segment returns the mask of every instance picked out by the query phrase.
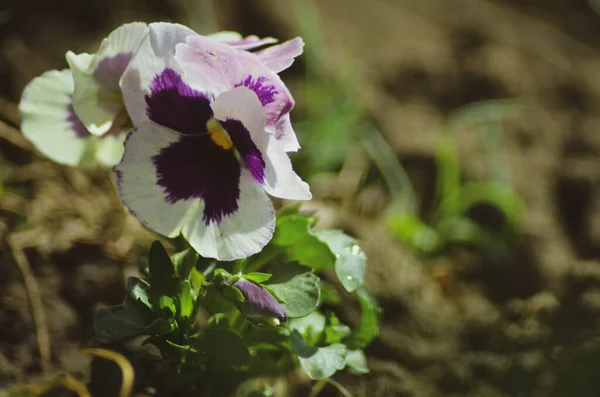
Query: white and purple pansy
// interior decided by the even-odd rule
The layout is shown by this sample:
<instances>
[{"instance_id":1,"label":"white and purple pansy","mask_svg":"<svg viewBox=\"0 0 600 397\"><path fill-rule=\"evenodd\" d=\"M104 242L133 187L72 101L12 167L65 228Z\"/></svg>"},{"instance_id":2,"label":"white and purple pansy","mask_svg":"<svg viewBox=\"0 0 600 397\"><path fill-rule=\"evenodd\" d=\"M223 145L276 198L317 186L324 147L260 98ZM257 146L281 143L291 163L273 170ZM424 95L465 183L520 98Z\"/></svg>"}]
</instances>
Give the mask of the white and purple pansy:
<instances>
[{"instance_id":1,"label":"white and purple pansy","mask_svg":"<svg viewBox=\"0 0 600 397\"><path fill-rule=\"evenodd\" d=\"M288 141L276 135L276 115L283 116L294 105L291 96L276 74L256 61L247 62L249 53L201 36L180 25L159 23L150 25L150 31L124 74L122 85L125 102L136 127L126 139L124 159L115 168L121 201L146 225L161 234L173 237L182 234L201 255L222 260L232 260L249 256L260 251L273 236L275 214L267 194L286 199L304 200L312 198L309 188L293 170L285 148ZM176 59L176 52L188 37L206 39L207 43L231 49L224 70L213 65L215 58L197 59L210 64L205 69L184 71ZM231 82L234 75L239 80Z\"/></svg>"},{"instance_id":2,"label":"white and purple pansy","mask_svg":"<svg viewBox=\"0 0 600 397\"><path fill-rule=\"evenodd\" d=\"M21 114L21 128L24 134L40 152L58 163L73 166L92 166L101 165L111 167L120 161L124 150L123 142L131 126L124 104L119 84L120 79L135 51L148 32L148 26L143 23L130 23L122 26L111 33L102 43L97 54L75 54L71 52L65 54L71 69L49 71L33 79L25 89L19 106Z\"/></svg>"},{"instance_id":3,"label":"white and purple pansy","mask_svg":"<svg viewBox=\"0 0 600 397\"><path fill-rule=\"evenodd\" d=\"M127 119L127 115L120 88L120 79L143 38L148 34L148 27L145 23L135 22L123 25L112 32L103 40L97 53L93 54L67 52L66 57L73 75L74 83L73 106L75 111L80 119L90 132L95 135L102 135Z\"/></svg>"},{"instance_id":4,"label":"white and purple pansy","mask_svg":"<svg viewBox=\"0 0 600 397\"><path fill-rule=\"evenodd\" d=\"M302 41L298 38L277 46L270 47L257 53L240 50L233 44L225 44L204 36L196 35L186 36L185 42L176 45L175 59L190 83L216 95L236 87L243 86L248 88L256 93L263 107L266 120L266 130L278 139L286 151L297 151L300 147L290 121L289 114L294 105L293 98L277 73L290 65L302 49Z\"/></svg>"}]
</instances>

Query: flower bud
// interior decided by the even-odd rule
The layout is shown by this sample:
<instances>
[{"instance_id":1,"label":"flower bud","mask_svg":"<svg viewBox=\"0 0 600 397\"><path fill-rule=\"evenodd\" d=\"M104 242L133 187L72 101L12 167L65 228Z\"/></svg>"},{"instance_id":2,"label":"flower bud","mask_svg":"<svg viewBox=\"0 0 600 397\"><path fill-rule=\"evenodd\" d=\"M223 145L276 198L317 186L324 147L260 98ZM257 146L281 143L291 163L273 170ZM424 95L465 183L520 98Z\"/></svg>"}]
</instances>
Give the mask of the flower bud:
<instances>
[{"instance_id":1,"label":"flower bud","mask_svg":"<svg viewBox=\"0 0 600 397\"><path fill-rule=\"evenodd\" d=\"M232 285L240 290L245 299L240 308L244 315L248 318L258 320L266 324L276 326L283 322L287 322L287 316L281 304L266 290L258 284L252 281L241 278Z\"/></svg>"}]
</instances>

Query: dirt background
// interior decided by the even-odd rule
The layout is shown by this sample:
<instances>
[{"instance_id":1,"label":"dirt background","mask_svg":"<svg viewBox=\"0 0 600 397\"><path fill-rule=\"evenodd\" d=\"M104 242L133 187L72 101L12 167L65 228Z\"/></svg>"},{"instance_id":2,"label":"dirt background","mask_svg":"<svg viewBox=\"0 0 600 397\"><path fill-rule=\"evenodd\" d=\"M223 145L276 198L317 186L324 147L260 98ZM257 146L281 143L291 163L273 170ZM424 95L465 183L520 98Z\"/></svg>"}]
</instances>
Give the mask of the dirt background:
<instances>
[{"instance_id":1,"label":"dirt background","mask_svg":"<svg viewBox=\"0 0 600 397\"><path fill-rule=\"evenodd\" d=\"M323 37L324 70L333 75L344 62L351 62L356 72L353 91L405 166L424 208L436 179L434 161L437 134L453 109L481 99L519 98L527 109L521 117L503 126L502 137L514 185L527 204L518 242L509 258L495 264L463 249L434 260L419 261L380 225L382 207L391 200L381 181L375 181L373 190L344 191L337 198L318 193L312 205L320 209L323 225L345 228L360 238L369 258L368 282L385 309L381 337L367 350L371 374L361 377L342 374L335 377L356 396L600 396L600 332L597 324L600 312L600 41L600 18L587 1L429 0L321 0L315 21ZM200 32L210 32L218 27L286 39L297 35L298 27L292 4L286 0L223 0L216 3L214 15L204 3L169 1L62 1L58 7L53 2L4 0L0 5L0 137L2 195L0 199L0 385L37 379L59 371L85 374L89 359L80 352L91 336L94 309L123 300L125 276L131 272L152 237L121 209L106 172L86 172L53 165L33 152L14 130L18 123L15 105L26 82L47 69L65 68L64 51L94 51L101 38L122 22L168 20L189 23ZM472 129L455 130L464 178L482 178L482 152ZM26 295L33 276L37 281L48 328L51 363L40 361L34 314ZM305 62L301 60L287 73L299 103L303 99L299 80ZM343 188L346 174L330 180ZM358 173L373 166L366 161Z\"/></svg>"}]
</instances>

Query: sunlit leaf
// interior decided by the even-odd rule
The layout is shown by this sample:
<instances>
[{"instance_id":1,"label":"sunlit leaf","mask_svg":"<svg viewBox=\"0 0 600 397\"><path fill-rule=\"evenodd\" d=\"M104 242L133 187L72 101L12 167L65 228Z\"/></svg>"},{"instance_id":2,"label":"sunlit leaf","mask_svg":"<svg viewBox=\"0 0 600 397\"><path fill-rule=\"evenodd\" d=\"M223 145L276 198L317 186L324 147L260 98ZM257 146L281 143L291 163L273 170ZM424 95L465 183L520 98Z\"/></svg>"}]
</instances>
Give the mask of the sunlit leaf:
<instances>
[{"instance_id":1,"label":"sunlit leaf","mask_svg":"<svg viewBox=\"0 0 600 397\"><path fill-rule=\"evenodd\" d=\"M352 350L361 349L367 346L379 333L379 317L380 309L375 299L370 293L365 286L361 286L357 291L361 308L361 321L359 325L343 342Z\"/></svg>"},{"instance_id":2,"label":"sunlit leaf","mask_svg":"<svg viewBox=\"0 0 600 397\"><path fill-rule=\"evenodd\" d=\"M178 314L183 318L189 318L193 312L194 302L195 301L193 292L191 284L188 280L184 280L181 284L181 291L179 297L179 309Z\"/></svg>"},{"instance_id":3,"label":"sunlit leaf","mask_svg":"<svg viewBox=\"0 0 600 397\"><path fill-rule=\"evenodd\" d=\"M316 270L323 270L331 268L335 260L335 257L326 244L316 237L310 229L312 218L310 214L292 214L277 219L276 231L272 243L277 246L285 248L286 257L291 261L297 261L302 264L311 267Z\"/></svg>"},{"instance_id":4,"label":"sunlit leaf","mask_svg":"<svg viewBox=\"0 0 600 397\"><path fill-rule=\"evenodd\" d=\"M353 372L359 374L365 374L369 372L366 356L362 350L352 350L354 351L349 351L346 357L346 366Z\"/></svg>"},{"instance_id":5,"label":"sunlit leaf","mask_svg":"<svg viewBox=\"0 0 600 397\"><path fill-rule=\"evenodd\" d=\"M319 277L314 274L311 268L294 263L286 263L275 266L273 270L273 275L264 286L278 298L282 301L282 305L288 317L301 317L305 316L315 309L319 302L320 293L319 284Z\"/></svg>"},{"instance_id":6,"label":"sunlit leaf","mask_svg":"<svg viewBox=\"0 0 600 397\"><path fill-rule=\"evenodd\" d=\"M244 278L253 281L257 283L262 283L268 280L272 277L272 274L268 273L254 272L250 272L252 273L247 273L243 275Z\"/></svg>"},{"instance_id":7,"label":"sunlit leaf","mask_svg":"<svg viewBox=\"0 0 600 397\"><path fill-rule=\"evenodd\" d=\"M148 308L152 309L152 305L150 301L149 292L150 294L150 285L146 281L136 277L128 277L127 281L127 285L130 295L135 299L140 301L145 304Z\"/></svg>"},{"instance_id":8,"label":"sunlit leaf","mask_svg":"<svg viewBox=\"0 0 600 397\"><path fill-rule=\"evenodd\" d=\"M366 255L355 239L338 230L318 230L313 233L321 240L326 243L335 257L335 271L340 282L347 292L353 292L363 283L363 279L366 269Z\"/></svg>"},{"instance_id":9,"label":"sunlit leaf","mask_svg":"<svg viewBox=\"0 0 600 397\"><path fill-rule=\"evenodd\" d=\"M345 345L340 343L318 348L305 344L300 334L295 330L291 336L292 345L297 355L301 365L311 379L322 379L330 377L336 372L344 368L346 364L346 356L348 352Z\"/></svg>"}]
</instances>

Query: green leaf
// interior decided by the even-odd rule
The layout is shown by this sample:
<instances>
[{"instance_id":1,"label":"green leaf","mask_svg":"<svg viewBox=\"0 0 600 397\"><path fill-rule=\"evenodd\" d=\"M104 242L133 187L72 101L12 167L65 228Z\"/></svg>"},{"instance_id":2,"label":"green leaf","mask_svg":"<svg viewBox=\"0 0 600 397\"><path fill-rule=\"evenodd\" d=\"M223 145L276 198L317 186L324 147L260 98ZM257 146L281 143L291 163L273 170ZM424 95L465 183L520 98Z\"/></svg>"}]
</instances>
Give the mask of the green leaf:
<instances>
[{"instance_id":1,"label":"green leaf","mask_svg":"<svg viewBox=\"0 0 600 397\"><path fill-rule=\"evenodd\" d=\"M128 277L127 282L127 287L131 296L136 300L140 301L149 308L152 309L152 304L150 303L150 299L149 295L150 291L150 286L145 280L135 277Z\"/></svg>"},{"instance_id":2,"label":"green leaf","mask_svg":"<svg viewBox=\"0 0 600 397\"><path fill-rule=\"evenodd\" d=\"M282 305L288 317L302 317L307 315L316 308L319 302L320 293L319 284L319 277L314 274L311 268L294 263L286 263L278 265L274 268L273 275L270 279L264 286L278 298L282 301Z\"/></svg>"},{"instance_id":3,"label":"green leaf","mask_svg":"<svg viewBox=\"0 0 600 397\"><path fill-rule=\"evenodd\" d=\"M171 260L175 267L177 274L178 278L182 280L188 279L192 270L195 266L198 261L199 255L195 250L190 247L183 251L177 253L171 256Z\"/></svg>"},{"instance_id":4,"label":"green leaf","mask_svg":"<svg viewBox=\"0 0 600 397\"><path fill-rule=\"evenodd\" d=\"M183 318L188 319L191 315L193 311L194 303L195 299L191 284L189 280L184 280L181 284L181 290L179 298L179 316Z\"/></svg>"},{"instance_id":5,"label":"green leaf","mask_svg":"<svg viewBox=\"0 0 600 397\"><path fill-rule=\"evenodd\" d=\"M170 296L162 295L164 296L160 296L158 301L159 303L159 307L162 309L168 310L170 313L172 315L176 313L175 298L174 298Z\"/></svg>"},{"instance_id":6,"label":"green leaf","mask_svg":"<svg viewBox=\"0 0 600 397\"><path fill-rule=\"evenodd\" d=\"M292 345L297 355L301 365L311 379L322 379L330 377L336 372L344 368L346 363L347 348L342 344L335 344L324 347L318 348L305 344L301 336L298 332L294 331L291 336Z\"/></svg>"},{"instance_id":7,"label":"green leaf","mask_svg":"<svg viewBox=\"0 0 600 397\"><path fill-rule=\"evenodd\" d=\"M311 214L301 214L295 213L285 216L278 217L276 221L276 229L273 238L273 243L278 245L287 246L291 245L298 240L308 235L308 232L311 220Z\"/></svg>"},{"instance_id":8,"label":"green leaf","mask_svg":"<svg viewBox=\"0 0 600 397\"><path fill-rule=\"evenodd\" d=\"M158 317L141 302L128 295L122 305L98 309L94 319L94 328L96 336L102 343L109 343L141 335L163 335L172 331L172 324L167 320Z\"/></svg>"},{"instance_id":9,"label":"green leaf","mask_svg":"<svg viewBox=\"0 0 600 397\"><path fill-rule=\"evenodd\" d=\"M268 280L272 277L272 274L268 273L255 272L251 272L243 275L243 278L253 281L260 284Z\"/></svg>"},{"instance_id":10,"label":"green leaf","mask_svg":"<svg viewBox=\"0 0 600 397\"><path fill-rule=\"evenodd\" d=\"M322 279L320 283L321 299L321 304L339 305L342 303L342 299L340 295L334 286L323 280Z\"/></svg>"},{"instance_id":11,"label":"green leaf","mask_svg":"<svg viewBox=\"0 0 600 397\"><path fill-rule=\"evenodd\" d=\"M244 341L237 335L233 332L216 328L206 328L198 337L198 342L196 346L197 350L203 353L217 363L228 366L249 364L250 359L250 355Z\"/></svg>"},{"instance_id":12,"label":"green leaf","mask_svg":"<svg viewBox=\"0 0 600 397\"><path fill-rule=\"evenodd\" d=\"M322 343L327 345L341 342L345 338L351 333L351 329L346 325L341 323L335 314L329 312L326 319L326 326L323 333L324 343Z\"/></svg>"},{"instance_id":13,"label":"green leaf","mask_svg":"<svg viewBox=\"0 0 600 397\"><path fill-rule=\"evenodd\" d=\"M215 285L212 283L208 283L203 288L201 293L198 298L202 300L201 302L202 308L212 315L219 313L228 313L236 310L236 306L231 301L224 299L222 291L220 287ZM241 294L237 288L229 286L229 288L234 289L233 293L237 295L234 300L240 299L237 293ZM241 297L243 301L243 295Z\"/></svg>"},{"instance_id":14,"label":"green leaf","mask_svg":"<svg viewBox=\"0 0 600 397\"><path fill-rule=\"evenodd\" d=\"M310 344L316 344L318 341L325 328L326 322L326 317L320 312L315 310L306 316L299 318L290 319L290 328L300 333L305 341Z\"/></svg>"},{"instance_id":15,"label":"green leaf","mask_svg":"<svg viewBox=\"0 0 600 397\"><path fill-rule=\"evenodd\" d=\"M357 240L338 230L318 230L313 233L322 241L326 243L335 256L335 271L341 283L347 292L353 292L362 284L366 268L366 255L358 244Z\"/></svg>"},{"instance_id":16,"label":"green leaf","mask_svg":"<svg viewBox=\"0 0 600 397\"><path fill-rule=\"evenodd\" d=\"M148 279L150 286L150 301L154 307L166 310L172 315L176 312L175 303L175 298L179 295L180 287L179 281L175 276L175 270L170 258L163 246L159 241L155 241L151 247L149 257L149 275Z\"/></svg>"},{"instance_id":17,"label":"green leaf","mask_svg":"<svg viewBox=\"0 0 600 397\"><path fill-rule=\"evenodd\" d=\"M163 246L159 241L154 241L150 249L149 258L149 266L151 277L154 277L156 279L168 279L174 276L174 268L170 258Z\"/></svg>"},{"instance_id":18,"label":"green leaf","mask_svg":"<svg viewBox=\"0 0 600 397\"><path fill-rule=\"evenodd\" d=\"M295 204L287 206L278 210L277 213L277 218L283 217L288 215L297 214L301 206L300 202L299 204Z\"/></svg>"},{"instance_id":19,"label":"green leaf","mask_svg":"<svg viewBox=\"0 0 600 397\"><path fill-rule=\"evenodd\" d=\"M392 233L399 239L414 249L424 253L430 253L434 252L440 248L441 242L436 230L421 221L415 214L404 212L402 213L393 213L387 216L385 220L385 224L388 230Z\"/></svg>"},{"instance_id":20,"label":"green leaf","mask_svg":"<svg viewBox=\"0 0 600 397\"><path fill-rule=\"evenodd\" d=\"M362 350L352 350L354 351L349 351L346 357L346 366L349 367L352 372L359 374L365 374L369 372L366 356Z\"/></svg>"},{"instance_id":21,"label":"green leaf","mask_svg":"<svg viewBox=\"0 0 600 397\"><path fill-rule=\"evenodd\" d=\"M297 261L302 264L309 266L317 270L325 270L333 267L335 258L329 247L315 236L310 229L313 222L311 214L292 214L277 219L276 228L272 244L286 249L286 257L291 261Z\"/></svg>"},{"instance_id":22,"label":"green leaf","mask_svg":"<svg viewBox=\"0 0 600 397\"><path fill-rule=\"evenodd\" d=\"M283 348L288 349L289 347L290 330L285 327L253 327L243 333L243 339L251 352L252 353L261 350L277 351Z\"/></svg>"},{"instance_id":23,"label":"green leaf","mask_svg":"<svg viewBox=\"0 0 600 397\"><path fill-rule=\"evenodd\" d=\"M361 349L367 346L379 333L379 317L380 309L374 297L370 293L365 286L361 286L357 291L361 308L361 321L359 325L344 342L351 350Z\"/></svg>"},{"instance_id":24,"label":"green leaf","mask_svg":"<svg viewBox=\"0 0 600 397\"><path fill-rule=\"evenodd\" d=\"M335 257L327 245L313 235L312 234L297 241L289 247L286 257L290 261L296 261L302 264L309 266L318 271L330 269L333 265L335 261Z\"/></svg>"}]
</instances>

